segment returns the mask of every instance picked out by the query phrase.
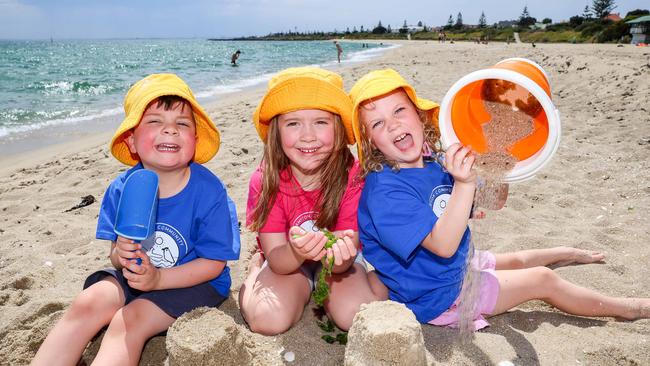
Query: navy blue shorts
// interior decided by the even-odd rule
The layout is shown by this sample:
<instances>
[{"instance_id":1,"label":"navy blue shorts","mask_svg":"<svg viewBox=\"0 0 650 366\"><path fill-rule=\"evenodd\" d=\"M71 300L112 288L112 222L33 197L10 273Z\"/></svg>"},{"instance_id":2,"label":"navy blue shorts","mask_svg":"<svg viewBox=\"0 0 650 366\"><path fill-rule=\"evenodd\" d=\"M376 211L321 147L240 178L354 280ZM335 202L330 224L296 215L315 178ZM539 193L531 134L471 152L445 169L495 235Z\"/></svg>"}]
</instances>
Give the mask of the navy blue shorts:
<instances>
[{"instance_id":1,"label":"navy blue shorts","mask_svg":"<svg viewBox=\"0 0 650 366\"><path fill-rule=\"evenodd\" d=\"M174 318L178 318L183 314L196 308L204 306L211 307L217 307L227 298L220 294L207 282L196 285L191 287L161 290L157 290L146 292L134 289L129 286L127 281L124 277L121 270L109 269L104 269L96 272L87 277L83 287L85 289L98 282L108 276L114 277L121 286L125 296L125 305L137 299L146 299L153 303L170 316Z\"/></svg>"}]
</instances>

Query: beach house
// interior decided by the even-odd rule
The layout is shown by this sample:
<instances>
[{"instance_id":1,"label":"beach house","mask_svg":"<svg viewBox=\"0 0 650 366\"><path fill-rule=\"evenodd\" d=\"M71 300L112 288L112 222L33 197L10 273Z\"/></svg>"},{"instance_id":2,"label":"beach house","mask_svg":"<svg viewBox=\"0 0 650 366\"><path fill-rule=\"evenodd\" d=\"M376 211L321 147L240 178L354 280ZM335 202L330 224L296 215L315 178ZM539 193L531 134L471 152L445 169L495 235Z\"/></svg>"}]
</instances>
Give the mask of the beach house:
<instances>
[{"instance_id":1,"label":"beach house","mask_svg":"<svg viewBox=\"0 0 650 366\"><path fill-rule=\"evenodd\" d=\"M646 44L650 43L650 15L646 15L629 21L626 23L630 24L630 33L632 37L631 44Z\"/></svg>"}]
</instances>

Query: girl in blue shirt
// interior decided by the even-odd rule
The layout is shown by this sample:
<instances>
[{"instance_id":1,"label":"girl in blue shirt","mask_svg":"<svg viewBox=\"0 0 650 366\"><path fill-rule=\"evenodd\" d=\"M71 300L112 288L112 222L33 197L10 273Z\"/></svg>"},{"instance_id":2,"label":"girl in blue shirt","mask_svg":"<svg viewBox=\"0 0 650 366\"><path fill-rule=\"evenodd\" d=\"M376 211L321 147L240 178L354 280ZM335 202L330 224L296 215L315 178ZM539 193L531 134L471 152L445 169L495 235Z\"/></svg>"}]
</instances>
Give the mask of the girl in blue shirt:
<instances>
[{"instance_id":1,"label":"girl in blue shirt","mask_svg":"<svg viewBox=\"0 0 650 366\"><path fill-rule=\"evenodd\" d=\"M475 156L470 147L454 144L444 154L444 160L425 159L425 155L440 153L437 126L438 104L417 97L414 89L394 70L387 69L372 72L362 77L349 92L353 103L353 125L362 172L366 179L358 210L359 233L364 256L375 268L381 280L389 289L390 299L403 303L413 311L420 322L455 327L459 325L458 297L463 283L466 259L469 254L470 232L468 226L477 185L477 176L473 167ZM585 316L613 316L628 319L650 318L650 299L610 297L567 282L546 266L550 264L589 263L603 260L604 254L565 247L496 254L476 251L471 262L480 275L480 285L473 317L473 329L479 329L489 324L482 318L502 313L524 302L535 299L542 300L570 314ZM505 192L499 205L504 205Z\"/></svg>"}]
</instances>

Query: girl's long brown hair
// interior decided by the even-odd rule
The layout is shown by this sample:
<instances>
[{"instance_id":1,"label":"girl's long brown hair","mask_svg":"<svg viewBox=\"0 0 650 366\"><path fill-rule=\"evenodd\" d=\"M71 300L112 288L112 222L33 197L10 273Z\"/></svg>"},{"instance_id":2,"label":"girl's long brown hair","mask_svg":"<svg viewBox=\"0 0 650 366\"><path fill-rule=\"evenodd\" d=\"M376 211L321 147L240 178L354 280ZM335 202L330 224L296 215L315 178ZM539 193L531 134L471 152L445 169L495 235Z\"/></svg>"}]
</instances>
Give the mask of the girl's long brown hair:
<instances>
[{"instance_id":1,"label":"girl's long brown hair","mask_svg":"<svg viewBox=\"0 0 650 366\"><path fill-rule=\"evenodd\" d=\"M332 228L338 219L339 207L343 196L348 184L348 173L354 162L354 158L348 147L344 129L339 116L335 114L334 131L335 137L334 146L329 156L322 161L320 165L308 174L318 174L320 194L315 209L321 208L315 225L319 228ZM277 116L270 121L264 152L262 164L262 189L260 193L252 215L253 220L248 229L258 232L265 224L271 209L275 202L279 189L281 172L289 167L290 162L282 149ZM289 168L289 177L293 174ZM301 187L295 187L298 192Z\"/></svg>"},{"instance_id":2,"label":"girl's long brown hair","mask_svg":"<svg viewBox=\"0 0 650 366\"><path fill-rule=\"evenodd\" d=\"M363 155L360 172L361 178L365 178L369 173L383 171L383 164L386 164L394 170L399 170L399 164L395 161L389 159L373 145L369 138L365 123L361 119L361 108L359 108L358 117L360 129L361 141L358 141L361 145ZM438 128L438 120L436 115L420 109L414 105L417 111L419 118L423 125L424 139L424 144L429 147L433 159L437 158L438 153L442 151L440 140L440 132ZM362 107L372 104L373 100L362 103Z\"/></svg>"}]
</instances>

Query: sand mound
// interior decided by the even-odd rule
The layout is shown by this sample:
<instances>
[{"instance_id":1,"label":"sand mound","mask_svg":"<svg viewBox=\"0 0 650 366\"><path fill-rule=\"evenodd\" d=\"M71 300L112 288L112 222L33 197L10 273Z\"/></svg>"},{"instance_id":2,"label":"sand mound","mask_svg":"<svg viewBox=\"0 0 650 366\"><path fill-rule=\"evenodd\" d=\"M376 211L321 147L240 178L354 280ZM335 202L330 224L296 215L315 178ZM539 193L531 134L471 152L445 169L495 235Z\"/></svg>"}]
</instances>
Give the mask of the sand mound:
<instances>
[{"instance_id":1,"label":"sand mound","mask_svg":"<svg viewBox=\"0 0 650 366\"><path fill-rule=\"evenodd\" d=\"M362 305L360 310L355 316L348 334L348 342L345 353L345 366L376 365L380 366L397 365L411 366L426 365L426 352L423 339L421 325L416 319L413 313L402 304L391 301L382 301Z\"/></svg>"}]
</instances>

